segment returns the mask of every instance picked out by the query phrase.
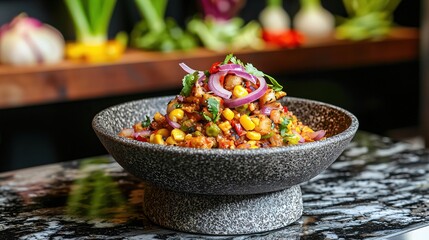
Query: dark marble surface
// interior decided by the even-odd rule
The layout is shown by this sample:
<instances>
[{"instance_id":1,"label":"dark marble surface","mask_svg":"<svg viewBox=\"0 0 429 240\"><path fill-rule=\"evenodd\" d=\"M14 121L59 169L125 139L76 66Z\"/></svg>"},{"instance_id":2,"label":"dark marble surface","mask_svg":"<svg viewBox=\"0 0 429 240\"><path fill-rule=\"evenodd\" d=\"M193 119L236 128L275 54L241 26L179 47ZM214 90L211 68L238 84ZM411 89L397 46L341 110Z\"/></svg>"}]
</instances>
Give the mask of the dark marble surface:
<instances>
[{"instance_id":1,"label":"dark marble surface","mask_svg":"<svg viewBox=\"0 0 429 240\"><path fill-rule=\"evenodd\" d=\"M147 220L142 211L142 198L145 186L142 182L126 173L116 162L108 157L100 157L0 173L0 239L182 239L186 238L191 239L379 239L415 226L429 224L429 150L415 149L403 142L395 142L390 139L359 132L347 150L325 171L308 182L301 185L304 204L304 214L296 223L279 230L257 234L236 236L207 236L178 232L158 227Z\"/></svg>"}]
</instances>

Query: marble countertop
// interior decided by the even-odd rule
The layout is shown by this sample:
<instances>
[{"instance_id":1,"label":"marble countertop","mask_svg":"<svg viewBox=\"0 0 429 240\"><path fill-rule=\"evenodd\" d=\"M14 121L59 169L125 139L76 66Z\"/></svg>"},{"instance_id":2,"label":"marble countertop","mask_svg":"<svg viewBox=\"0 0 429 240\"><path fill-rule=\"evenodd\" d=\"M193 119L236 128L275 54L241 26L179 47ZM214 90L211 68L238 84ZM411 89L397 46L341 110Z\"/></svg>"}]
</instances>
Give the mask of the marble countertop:
<instances>
[{"instance_id":1,"label":"marble countertop","mask_svg":"<svg viewBox=\"0 0 429 240\"><path fill-rule=\"evenodd\" d=\"M0 173L0 239L186 239L349 239L378 239L416 226L429 224L429 149L412 149L410 145L375 135L359 132L344 153L324 172L311 180L302 184L304 207L303 216L296 222L282 229L263 233L235 236L207 236L173 231L156 226L145 217L142 211L142 202L145 184L126 173L110 156L104 156Z\"/></svg>"}]
</instances>

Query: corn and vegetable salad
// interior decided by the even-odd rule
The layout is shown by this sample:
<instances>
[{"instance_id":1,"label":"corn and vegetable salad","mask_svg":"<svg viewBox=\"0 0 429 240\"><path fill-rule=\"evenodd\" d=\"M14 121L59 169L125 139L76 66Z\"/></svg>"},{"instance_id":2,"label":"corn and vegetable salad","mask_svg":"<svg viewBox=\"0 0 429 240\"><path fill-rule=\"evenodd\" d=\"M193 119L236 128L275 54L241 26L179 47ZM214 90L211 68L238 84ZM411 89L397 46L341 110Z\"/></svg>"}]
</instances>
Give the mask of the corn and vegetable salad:
<instances>
[{"instance_id":1,"label":"corn and vegetable salad","mask_svg":"<svg viewBox=\"0 0 429 240\"><path fill-rule=\"evenodd\" d=\"M293 145L325 139L325 130L316 131L305 125L285 106L278 101L286 95L281 85L272 77L258 70L250 63L245 64L230 53L222 62L216 62L206 71L195 70L183 63L179 64L187 74L183 77L183 87L180 93L168 103L165 114L158 112L151 116L146 116L141 122L135 123L132 127L124 129L120 132L119 136L150 143L186 147L211 149L211 148L234 149L252 149Z\"/></svg>"}]
</instances>

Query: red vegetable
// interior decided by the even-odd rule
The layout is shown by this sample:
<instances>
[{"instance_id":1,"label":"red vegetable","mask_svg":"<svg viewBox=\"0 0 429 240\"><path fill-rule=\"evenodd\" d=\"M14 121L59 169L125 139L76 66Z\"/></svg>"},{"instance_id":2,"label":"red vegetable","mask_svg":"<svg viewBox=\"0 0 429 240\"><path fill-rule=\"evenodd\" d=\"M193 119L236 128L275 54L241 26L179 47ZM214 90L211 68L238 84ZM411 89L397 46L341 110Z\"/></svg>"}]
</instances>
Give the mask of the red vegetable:
<instances>
[{"instance_id":1,"label":"red vegetable","mask_svg":"<svg viewBox=\"0 0 429 240\"><path fill-rule=\"evenodd\" d=\"M219 72L219 66L221 62L215 62L215 64L214 62L209 70L209 73L212 74Z\"/></svg>"},{"instance_id":2,"label":"red vegetable","mask_svg":"<svg viewBox=\"0 0 429 240\"><path fill-rule=\"evenodd\" d=\"M238 134L236 135L242 136L246 134L246 132L241 125L241 124L235 121L231 121L232 127L233 125L235 132Z\"/></svg>"},{"instance_id":3,"label":"red vegetable","mask_svg":"<svg viewBox=\"0 0 429 240\"><path fill-rule=\"evenodd\" d=\"M285 47L289 48L301 46L304 41L304 36L300 33L296 31L292 30L286 30L288 31L278 32L263 31L262 35L264 40L268 43L270 43L280 47Z\"/></svg>"},{"instance_id":4,"label":"red vegetable","mask_svg":"<svg viewBox=\"0 0 429 240\"><path fill-rule=\"evenodd\" d=\"M169 125L174 128L179 128L181 127L179 123L175 122L170 119L169 118L167 113L165 116L165 117Z\"/></svg>"}]
</instances>

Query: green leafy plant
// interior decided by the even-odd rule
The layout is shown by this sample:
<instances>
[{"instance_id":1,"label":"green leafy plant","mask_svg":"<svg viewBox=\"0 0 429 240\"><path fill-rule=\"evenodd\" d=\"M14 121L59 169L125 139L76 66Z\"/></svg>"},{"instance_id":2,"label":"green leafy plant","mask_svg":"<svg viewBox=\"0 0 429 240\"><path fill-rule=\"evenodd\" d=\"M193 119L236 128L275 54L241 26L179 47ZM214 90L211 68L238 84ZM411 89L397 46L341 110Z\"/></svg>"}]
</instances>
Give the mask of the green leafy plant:
<instances>
[{"instance_id":1,"label":"green leafy plant","mask_svg":"<svg viewBox=\"0 0 429 240\"><path fill-rule=\"evenodd\" d=\"M180 49L190 49L197 46L197 42L193 36L179 26L174 19L170 18L165 19L165 12L168 2L167 0L135 0L136 5L141 15L142 19L134 27L130 35L131 46L142 49L150 50L169 51Z\"/></svg>"},{"instance_id":2,"label":"green leafy plant","mask_svg":"<svg viewBox=\"0 0 429 240\"><path fill-rule=\"evenodd\" d=\"M336 37L339 39L359 40L372 39L376 39L384 37L389 33L394 24L393 19L393 13L399 4L400 0L343 0L344 5L349 17L348 19L341 19L342 23L336 28Z\"/></svg>"}]
</instances>

